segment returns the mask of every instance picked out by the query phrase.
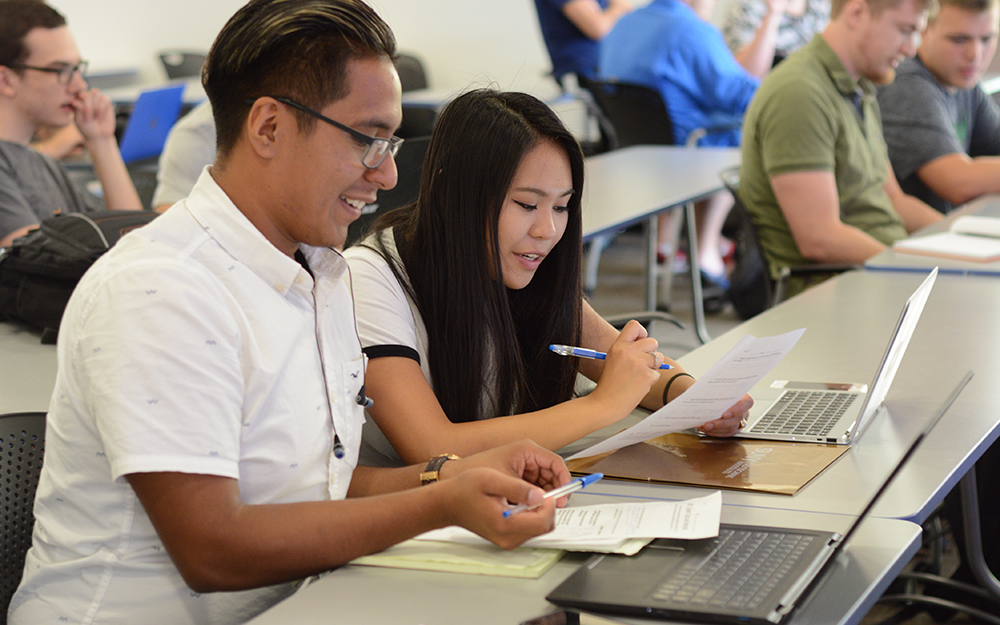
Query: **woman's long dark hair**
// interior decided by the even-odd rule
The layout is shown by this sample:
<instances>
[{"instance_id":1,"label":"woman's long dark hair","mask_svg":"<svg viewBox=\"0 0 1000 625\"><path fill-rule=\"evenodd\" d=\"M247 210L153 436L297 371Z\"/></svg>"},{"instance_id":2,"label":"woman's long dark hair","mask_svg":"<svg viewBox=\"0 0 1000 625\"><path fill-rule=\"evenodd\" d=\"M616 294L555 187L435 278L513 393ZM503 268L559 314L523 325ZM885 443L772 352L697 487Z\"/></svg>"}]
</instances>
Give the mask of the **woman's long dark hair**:
<instances>
[{"instance_id":1,"label":"woman's long dark hair","mask_svg":"<svg viewBox=\"0 0 1000 625\"><path fill-rule=\"evenodd\" d=\"M547 350L550 343L579 344L581 329L581 199L584 171L583 155L577 141L548 106L528 94L481 89L460 95L443 110L436 123L423 167L419 195L415 203L384 215L373 227L377 233L391 228L410 284L410 290L427 328L429 366L436 396L452 423L539 410L571 398L577 373L577 359L559 357ZM569 158L574 192L568 202L568 222L564 235L547 256L526 288L515 290L505 287L499 252L498 224L501 210L523 156L544 141L561 147ZM375 248L388 258L385 247L375 242ZM400 267L392 267L399 278ZM483 396L491 400L482 406Z\"/></svg>"}]
</instances>

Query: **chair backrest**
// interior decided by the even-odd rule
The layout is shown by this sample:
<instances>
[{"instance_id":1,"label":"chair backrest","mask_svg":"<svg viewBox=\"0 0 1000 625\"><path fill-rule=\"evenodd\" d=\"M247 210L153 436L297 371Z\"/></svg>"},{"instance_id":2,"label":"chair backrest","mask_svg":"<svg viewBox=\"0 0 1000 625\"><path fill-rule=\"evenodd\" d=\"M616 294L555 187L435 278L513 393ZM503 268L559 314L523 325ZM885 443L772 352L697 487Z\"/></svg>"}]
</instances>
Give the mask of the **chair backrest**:
<instances>
[{"instance_id":1,"label":"chair backrest","mask_svg":"<svg viewBox=\"0 0 1000 625\"><path fill-rule=\"evenodd\" d=\"M200 76L201 70L207 56L206 54L199 52L176 50L165 50L158 55L169 80L194 77Z\"/></svg>"},{"instance_id":2,"label":"chair backrest","mask_svg":"<svg viewBox=\"0 0 1000 625\"><path fill-rule=\"evenodd\" d=\"M395 158L398 175L397 185L392 189L379 191L376 204L366 206L366 211L349 227L346 247L364 238L372 222L380 215L388 211L402 206L416 199L419 190L422 166L431 137L426 136L404 140Z\"/></svg>"},{"instance_id":3,"label":"chair backrest","mask_svg":"<svg viewBox=\"0 0 1000 625\"><path fill-rule=\"evenodd\" d=\"M430 134L437 116L437 110L431 107L423 106L409 106L404 102L402 109L403 118L400 127L396 133L398 137L409 138L422 137ZM402 91L407 92L426 89L429 83L422 61L415 55L404 53L400 53L395 61L395 65L400 78Z\"/></svg>"},{"instance_id":4,"label":"chair backrest","mask_svg":"<svg viewBox=\"0 0 1000 625\"><path fill-rule=\"evenodd\" d=\"M403 92L425 89L428 87L427 75L422 62L417 56L405 53L400 53L395 61L395 65L400 78L401 86Z\"/></svg>"},{"instance_id":5,"label":"chair backrest","mask_svg":"<svg viewBox=\"0 0 1000 625\"><path fill-rule=\"evenodd\" d=\"M580 78L580 85L589 92L604 118L601 129L608 136L612 149L628 147L634 145L671 145L675 144L672 121L661 94L656 90L643 85L607 80L595 80ZM606 122L610 127L603 127Z\"/></svg>"},{"instance_id":6,"label":"chair backrest","mask_svg":"<svg viewBox=\"0 0 1000 625\"><path fill-rule=\"evenodd\" d=\"M774 286L771 280L765 255L754 223L739 195L739 166L719 172L722 181L734 198L734 204L727 217L725 230L734 242L734 268L730 276L730 286L727 293L737 312L742 319L748 319L768 308L773 304Z\"/></svg>"},{"instance_id":7,"label":"chair backrest","mask_svg":"<svg viewBox=\"0 0 1000 625\"><path fill-rule=\"evenodd\" d=\"M26 553L30 547L34 520L33 513L33 502L41 470L44 448L45 412L0 414L0 494L0 505L2 528L0 535L0 625L5 625L8 605L22 577Z\"/></svg>"}]
</instances>

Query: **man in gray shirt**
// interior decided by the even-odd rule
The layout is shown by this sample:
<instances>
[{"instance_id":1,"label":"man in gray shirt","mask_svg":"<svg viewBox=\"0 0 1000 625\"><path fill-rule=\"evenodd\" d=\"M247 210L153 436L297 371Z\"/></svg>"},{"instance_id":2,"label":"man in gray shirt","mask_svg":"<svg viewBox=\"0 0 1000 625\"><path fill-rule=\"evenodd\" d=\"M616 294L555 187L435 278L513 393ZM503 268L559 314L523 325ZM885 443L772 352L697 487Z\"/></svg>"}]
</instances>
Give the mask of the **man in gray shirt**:
<instances>
[{"instance_id":1,"label":"man in gray shirt","mask_svg":"<svg viewBox=\"0 0 1000 625\"><path fill-rule=\"evenodd\" d=\"M983 90L979 82L996 49L1000 14L1000 0L940 0L938 11L932 10L916 57L901 62L895 82L880 89L878 96L891 163L903 190L918 197L943 213L984 194L1000 192L1000 108Z\"/></svg>"},{"instance_id":2,"label":"man in gray shirt","mask_svg":"<svg viewBox=\"0 0 1000 625\"><path fill-rule=\"evenodd\" d=\"M87 70L63 16L42 2L35 0L7 0L0 3L0 248L37 226L44 219L62 211L85 211L97 208L82 190L75 186L65 171L56 161L33 150L28 144L41 127L59 128L75 123L83 136L109 208L141 210L142 206L120 154L115 137L115 113L108 98L96 90L88 90L82 74Z\"/></svg>"}]
</instances>

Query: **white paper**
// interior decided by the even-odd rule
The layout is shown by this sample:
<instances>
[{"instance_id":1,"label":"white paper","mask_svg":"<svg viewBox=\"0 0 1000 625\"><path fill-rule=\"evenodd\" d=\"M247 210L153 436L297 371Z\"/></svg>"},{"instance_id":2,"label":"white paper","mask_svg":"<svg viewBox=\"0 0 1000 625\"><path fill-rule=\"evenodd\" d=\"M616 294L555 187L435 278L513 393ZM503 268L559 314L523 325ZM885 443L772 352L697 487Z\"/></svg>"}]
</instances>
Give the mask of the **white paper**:
<instances>
[{"instance_id":1,"label":"white paper","mask_svg":"<svg viewBox=\"0 0 1000 625\"><path fill-rule=\"evenodd\" d=\"M720 490L707 495L686 501L670 502L632 502L565 507L556 511L556 525L553 531L525 542L523 547L550 548L584 551L610 551L633 539L673 538L696 539L718 536L722 501ZM418 535L415 539L420 540L481 544L489 542L464 528L452 526Z\"/></svg>"},{"instance_id":2,"label":"white paper","mask_svg":"<svg viewBox=\"0 0 1000 625\"><path fill-rule=\"evenodd\" d=\"M953 222L950 228L951 232L989 237L1000 238L1000 219L993 217L987 217L972 215L967 215L956 218Z\"/></svg>"},{"instance_id":3,"label":"white paper","mask_svg":"<svg viewBox=\"0 0 1000 625\"><path fill-rule=\"evenodd\" d=\"M748 335L743 338L688 389L675 399L634 426L591 447L573 455L570 459L592 456L642 442L660 436L700 425L718 418L741 398L771 370L795 345L806 329L802 328L779 336L759 338Z\"/></svg>"}]
</instances>

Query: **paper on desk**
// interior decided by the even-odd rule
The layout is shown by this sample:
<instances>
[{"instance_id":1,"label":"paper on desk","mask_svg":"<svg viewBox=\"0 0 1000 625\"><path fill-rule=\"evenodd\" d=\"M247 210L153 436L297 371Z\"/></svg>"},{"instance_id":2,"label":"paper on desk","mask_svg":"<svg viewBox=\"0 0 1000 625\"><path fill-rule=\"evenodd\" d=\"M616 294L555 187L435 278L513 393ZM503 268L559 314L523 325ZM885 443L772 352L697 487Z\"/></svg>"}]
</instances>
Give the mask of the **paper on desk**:
<instances>
[{"instance_id":1,"label":"paper on desk","mask_svg":"<svg viewBox=\"0 0 1000 625\"><path fill-rule=\"evenodd\" d=\"M354 559L350 564L406 569L425 570L506 577L513 577L537 579L552 567L564 554L564 550L552 549L519 549L508 551L492 544L469 544L436 542L410 539L378 553Z\"/></svg>"},{"instance_id":2,"label":"paper on desk","mask_svg":"<svg viewBox=\"0 0 1000 625\"><path fill-rule=\"evenodd\" d=\"M612 451L657 437L700 425L718 418L756 384L791 350L806 329L802 328L779 336L760 338L747 335L681 395L634 426L570 457L570 460Z\"/></svg>"},{"instance_id":3,"label":"paper on desk","mask_svg":"<svg viewBox=\"0 0 1000 625\"><path fill-rule=\"evenodd\" d=\"M651 539L662 538L698 539L718 536L721 513L721 491L715 491L708 495L686 501L670 502L633 502L566 507L556 511L556 525L553 531L525 542L523 547L561 549L579 551L634 553ZM418 535L415 540L439 541L481 544L489 542L464 528L449 527Z\"/></svg>"}]
</instances>

